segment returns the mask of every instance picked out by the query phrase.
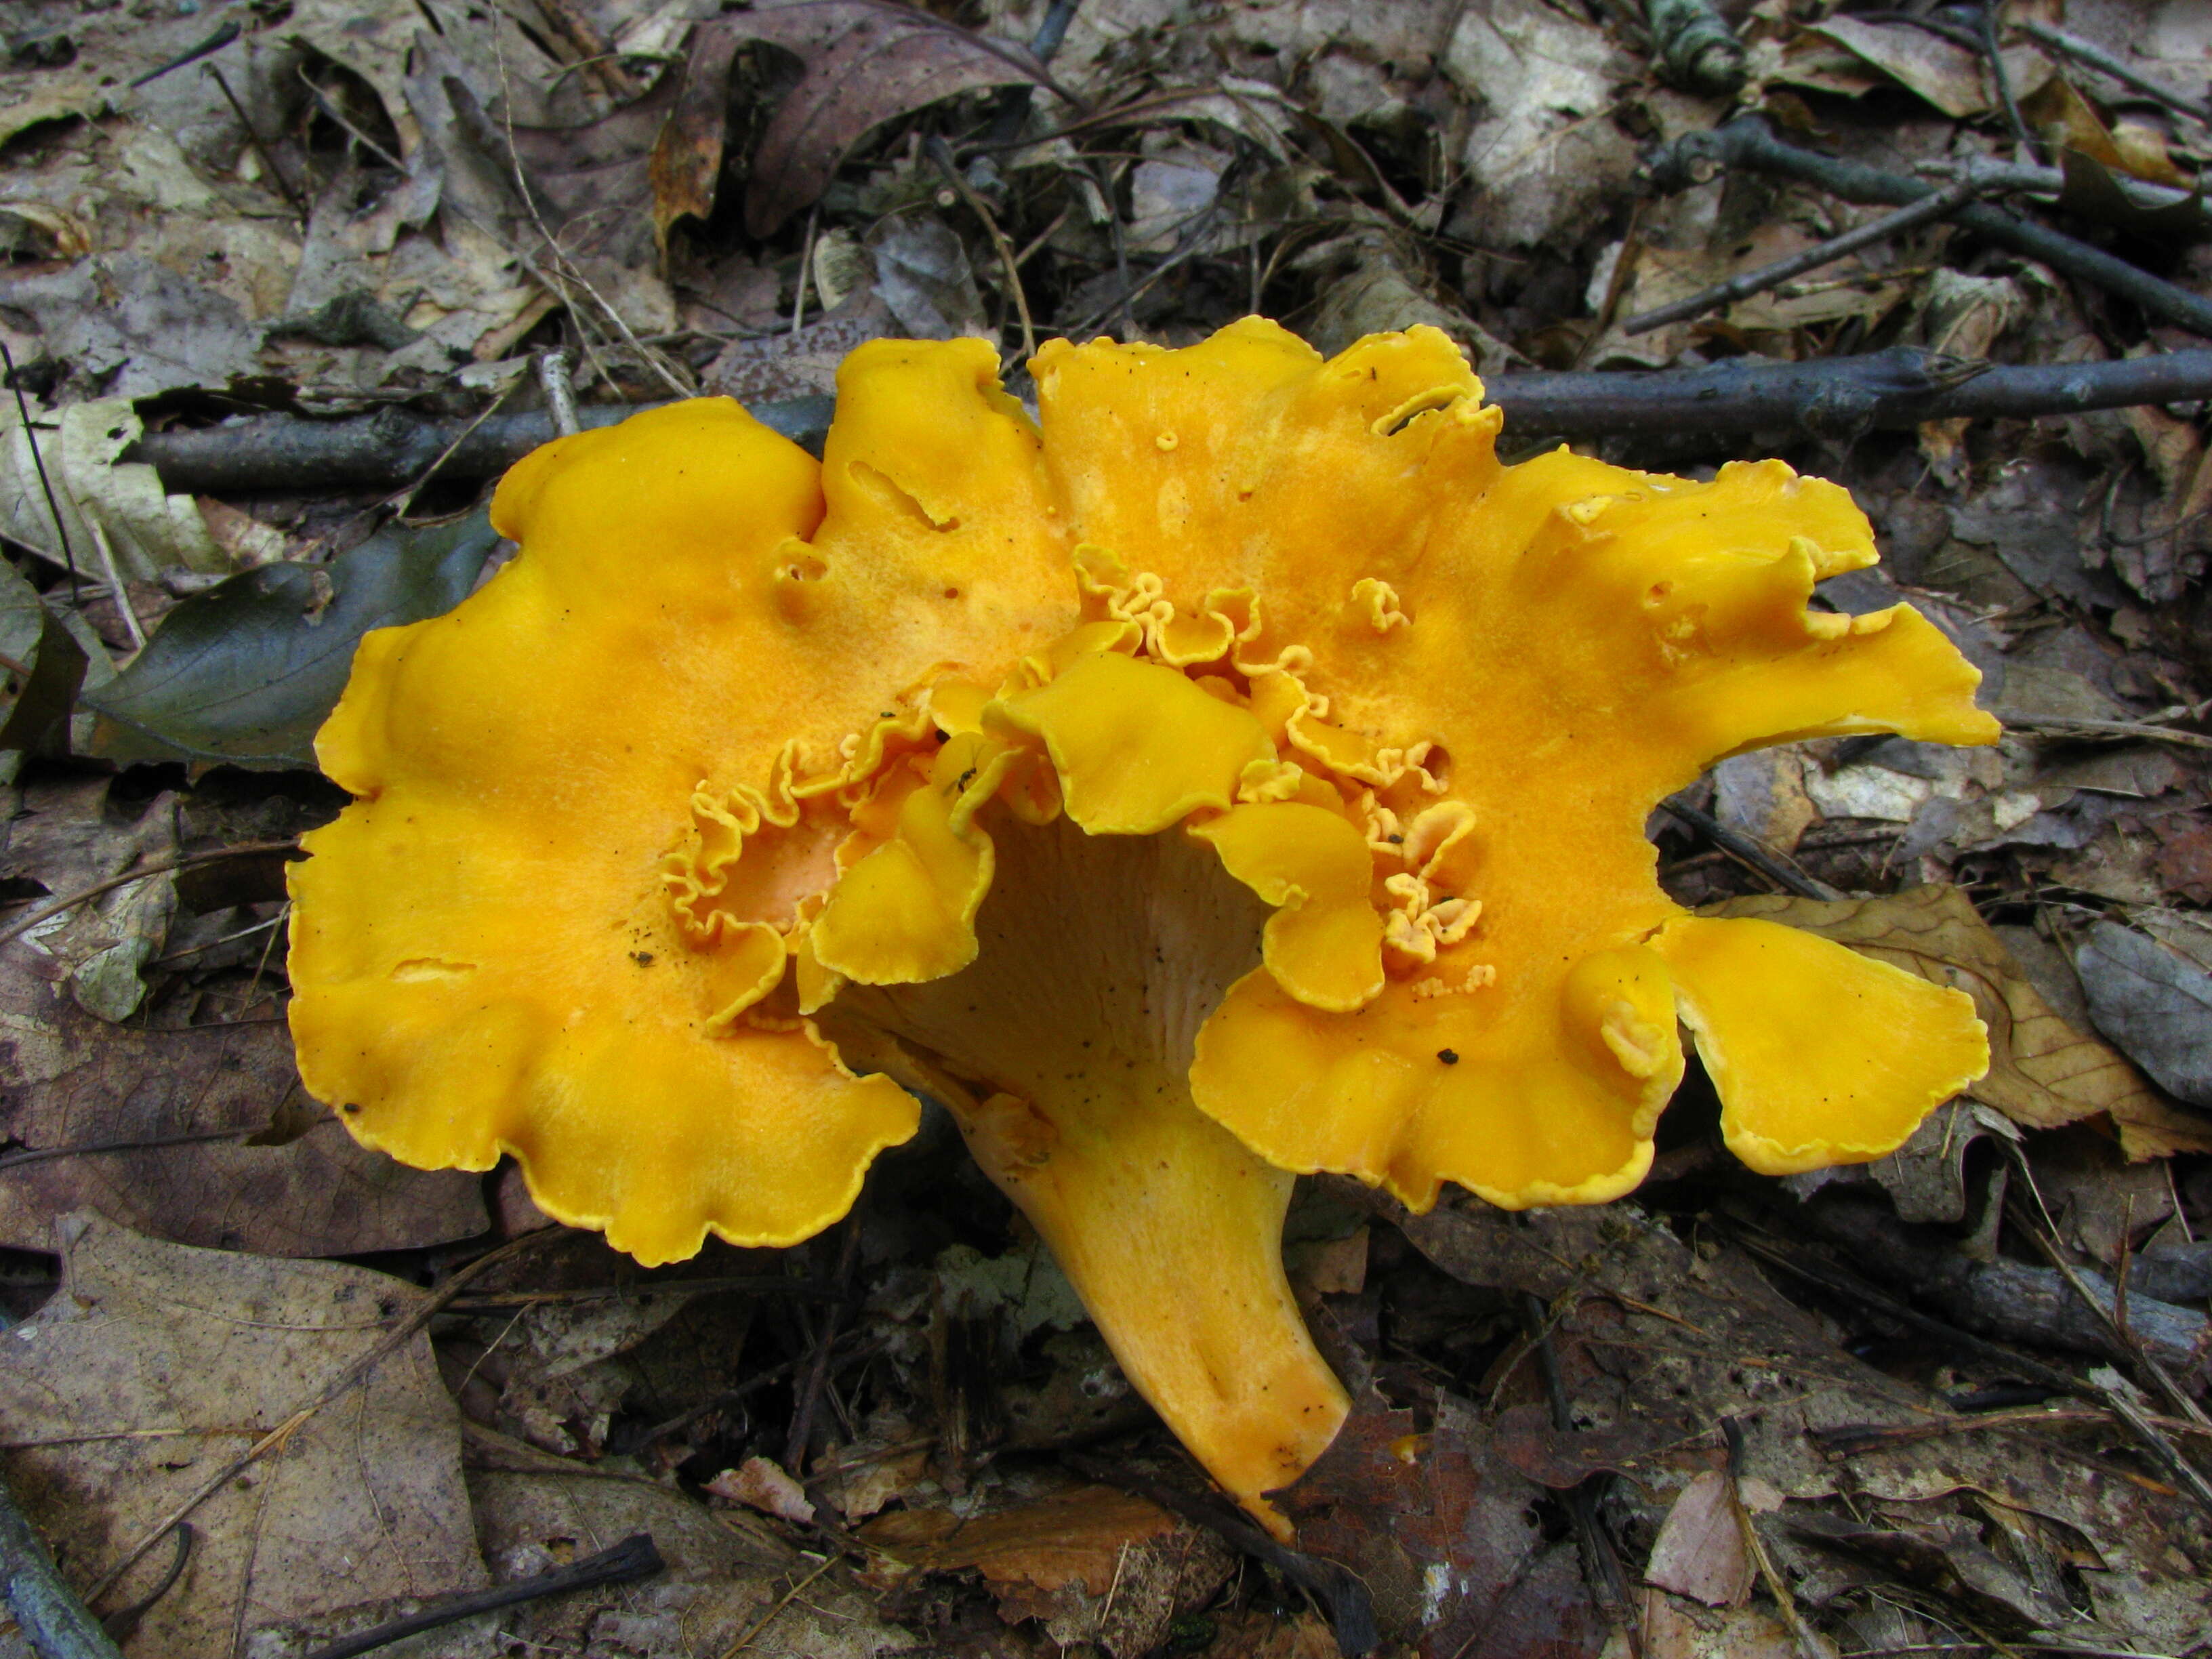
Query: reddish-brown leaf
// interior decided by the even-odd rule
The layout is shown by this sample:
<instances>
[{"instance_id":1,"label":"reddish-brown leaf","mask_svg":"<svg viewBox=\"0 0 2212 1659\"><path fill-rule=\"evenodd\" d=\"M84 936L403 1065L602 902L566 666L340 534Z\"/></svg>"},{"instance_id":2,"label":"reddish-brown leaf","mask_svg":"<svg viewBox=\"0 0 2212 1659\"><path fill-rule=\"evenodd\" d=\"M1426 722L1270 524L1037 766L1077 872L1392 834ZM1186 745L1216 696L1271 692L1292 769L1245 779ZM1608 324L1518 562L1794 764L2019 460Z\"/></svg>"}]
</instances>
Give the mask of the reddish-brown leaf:
<instances>
[{"instance_id":1,"label":"reddish-brown leaf","mask_svg":"<svg viewBox=\"0 0 2212 1659\"><path fill-rule=\"evenodd\" d=\"M793 214L817 200L845 155L867 131L881 123L959 93L1020 83L1052 84L1041 66L1022 46L981 36L919 10L868 0L801 0L800 3L728 16L720 22L743 36L785 46L805 60L804 77L776 109L755 158L745 204L748 230L756 236L769 235Z\"/></svg>"},{"instance_id":2,"label":"reddish-brown leaf","mask_svg":"<svg viewBox=\"0 0 2212 1659\"><path fill-rule=\"evenodd\" d=\"M668 229L682 216L705 219L712 210L724 154L730 68L745 31L732 26L741 20L731 19L706 21L693 32L673 106L656 138L648 162L656 237L665 249Z\"/></svg>"}]
</instances>

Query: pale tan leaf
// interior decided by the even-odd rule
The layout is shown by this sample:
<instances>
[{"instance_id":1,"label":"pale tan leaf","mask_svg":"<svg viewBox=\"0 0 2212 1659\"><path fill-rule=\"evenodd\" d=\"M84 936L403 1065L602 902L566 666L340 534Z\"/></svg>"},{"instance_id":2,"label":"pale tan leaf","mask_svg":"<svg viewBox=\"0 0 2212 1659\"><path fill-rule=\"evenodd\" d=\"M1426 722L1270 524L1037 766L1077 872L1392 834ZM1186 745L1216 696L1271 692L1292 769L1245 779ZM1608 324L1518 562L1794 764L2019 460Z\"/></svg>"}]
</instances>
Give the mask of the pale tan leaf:
<instances>
[{"instance_id":1,"label":"pale tan leaf","mask_svg":"<svg viewBox=\"0 0 2212 1659\"><path fill-rule=\"evenodd\" d=\"M9 1445L8 1480L80 1589L235 1456L380 1342L425 1294L408 1282L350 1264L289 1261L155 1243L87 1215L59 1224L64 1288L0 1349L0 1437ZM264 1460L210 1496L191 1516L198 1533L185 1574L149 1609L129 1648L137 1659L191 1659L238 1651L259 1627L382 1599L476 1589L486 1583L461 1470L458 1411L441 1382L427 1335L418 1334L349 1391L305 1421ZM125 1577L112 1604L135 1600L158 1581L169 1555L165 1543Z\"/></svg>"}]
</instances>

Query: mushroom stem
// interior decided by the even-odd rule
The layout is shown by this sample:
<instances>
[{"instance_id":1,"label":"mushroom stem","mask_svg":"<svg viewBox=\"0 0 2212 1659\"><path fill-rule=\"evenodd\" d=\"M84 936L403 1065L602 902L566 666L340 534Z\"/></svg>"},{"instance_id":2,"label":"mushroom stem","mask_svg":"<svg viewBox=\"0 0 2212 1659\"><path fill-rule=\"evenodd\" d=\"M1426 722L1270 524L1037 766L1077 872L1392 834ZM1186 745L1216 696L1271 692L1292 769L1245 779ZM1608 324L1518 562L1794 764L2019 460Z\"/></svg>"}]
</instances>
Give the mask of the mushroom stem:
<instances>
[{"instance_id":1,"label":"mushroom stem","mask_svg":"<svg viewBox=\"0 0 2212 1659\"><path fill-rule=\"evenodd\" d=\"M959 1115L968 1145L981 1167L1030 1219L1078 1291L1127 1376L1216 1480L1281 1540L1291 1528L1261 1494L1291 1483L1330 1443L1349 1409L1345 1392L1312 1343L1281 1266L1280 1238L1293 1177L1267 1165L1193 1106L1186 1088L1142 1086L1117 1096L1083 1090L1040 1105L1003 1092Z\"/></svg>"},{"instance_id":2,"label":"mushroom stem","mask_svg":"<svg viewBox=\"0 0 2212 1659\"><path fill-rule=\"evenodd\" d=\"M1195 1034L1229 986L1255 966L1267 907L1224 872L1214 850L1177 834L1086 836L1065 817L1047 826L1025 826L994 807L984 822L996 845L996 877L977 918L978 957L963 971L921 983L847 986L822 1013L823 1029L857 1066L880 1066L951 1109L980 1166L1030 1218L1077 1290L1128 1378L1217 1481L1280 1538L1290 1529L1261 1495L1293 1481L1330 1442L1349 1408L1344 1391L1313 1346L1280 1265L1281 1233L1292 1181L1196 1108L1188 1080Z\"/></svg>"}]
</instances>

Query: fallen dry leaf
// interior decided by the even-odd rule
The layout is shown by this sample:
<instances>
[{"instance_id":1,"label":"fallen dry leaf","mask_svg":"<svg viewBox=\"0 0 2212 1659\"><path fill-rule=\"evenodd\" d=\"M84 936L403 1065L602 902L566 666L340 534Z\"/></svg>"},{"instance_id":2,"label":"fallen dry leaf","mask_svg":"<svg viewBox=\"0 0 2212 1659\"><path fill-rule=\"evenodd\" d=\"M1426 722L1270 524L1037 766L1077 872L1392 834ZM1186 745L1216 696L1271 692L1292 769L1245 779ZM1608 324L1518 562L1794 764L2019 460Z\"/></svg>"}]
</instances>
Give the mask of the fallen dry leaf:
<instances>
[{"instance_id":1,"label":"fallen dry leaf","mask_svg":"<svg viewBox=\"0 0 2212 1659\"><path fill-rule=\"evenodd\" d=\"M1120 1659L1135 1659L1158 1646L1176 1614L1206 1605L1234 1569L1234 1559L1218 1540L1146 1500L1107 1486L1089 1485L963 1522L947 1510L908 1510L880 1516L860 1530L862 1540L898 1562L927 1571L976 1570L992 1590L1004 1618L1039 1620L1059 1645L1095 1642Z\"/></svg>"},{"instance_id":2,"label":"fallen dry leaf","mask_svg":"<svg viewBox=\"0 0 2212 1659\"><path fill-rule=\"evenodd\" d=\"M707 1492L798 1525L811 1525L814 1520L813 1506L798 1481L775 1462L764 1456L753 1456L737 1468L725 1470L704 1483Z\"/></svg>"},{"instance_id":3,"label":"fallen dry leaf","mask_svg":"<svg viewBox=\"0 0 2212 1659\"><path fill-rule=\"evenodd\" d=\"M2024 1139L2021 1131L2004 1114L1964 1096L1933 1111L1896 1152L1864 1165L1865 1173L1887 1190L1899 1218L1909 1222L1959 1222L1966 1219L1968 1208L1967 1157L1978 1140L1998 1137L2016 1143Z\"/></svg>"},{"instance_id":4,"label":"fallen dry leaf","mask_svg":"<svg viewBox=\"0 0 2212 1659\"><path fill-rule=\"evenodd\" d=\"M2148 137L2144 130L2129 122L2115 127L2063 76L2057 76L2022 102L2022 114L2051 143L2057 128L2055 142L2110 170L2182 190L2191 189L2192 179L2175 166L2162 141Z\"/></svg>"},{"instance_id":5,"label":"fallen dry leaf","mask_svg":"<svg viewBox=\"0 0 2212 1659\"><path fill-rule=\"evenodd\" d=\"M1645 1659L1805 1659L1805 1653L1785 1626L1765 1612L1747 1607L1732 1607L1713 1615L1686 1607L1657 1589L1647 1592L1644 1603L1642 1650Z\"/></svg>"},{"instance_id":6,"label":"fallen dry leaf","mask_svg":"<svg viewBox=\"0 0 2212 1659\"><path fill-rule=\"evenodd\" d=\"M1474 240L1483 246L1523 246L1545 242L1570 226L1593 222L1613 194L1625 187L1635 165L1635 146L1610 118L1615 86L1639 71L1600 28L1582 17L1528 0L1498 0L1498 3L1463 8L1443 55L1443 68L1482 114L1468 131L1461 160L1475 188L1462 210Z\"/></svg>"},{"instance_id":7,"label":"fallen dry leaf","mask_svg":"<svg viewBox=\"0 0 2212 1659\"><path fill-rule=\"evenodd\" d=\"M60 1230L64 1284L44 1310L0 1339L0 1431L9 1485L53 1546L65 1577L81 1589L212 1475L380 1341L423 1293L385 1274L338 1263L281 1261L155 1243L91 1217L76 1217ZM198 1508L190 1569L145 1615L130 1649L135 1659L200 1659L235 1651L258 1627L370 1600L481 1588L485 1583L461 1474L457 1413L438 1376L427 1337L419 1335ZM131 1601L158 1580L169 1559L166 1545L139 1561L102 1607Z\"/></svg>"},{"instance_id":8,"label":"fallen dry leaf","mask_svg":"<svg viewBox=\"0 0 2212 1659\"><path fill-rule=\"evenodd\" d=\"M1554 1425L1549 1403L1525 1402L1501 1411L1490 1425L1496 1453L1526 1478L1554 1491L1567 1491L1595 1474L1632 1468L1667 1448L1698 1435L1698 1430L1679 1414L1655 1406L1638 1411L1632 1419L1607 1426L1560 1429Z\"/></svg>"},{"instance_id":9,"label":"fallen dry leaf","mask_svg":"<svg viewBox=\"0 0 2212 1659\"><path fill-rule=\"evenodd\" d=\"M70 1007L33 1035L0 1024L0 1122L21 1150L0 1160L0 1243L17 1249L51 1250L53 1218L76 1208L92 1211L148 1234L191 1244L287 1257L349 1255L446 1243L482 1233L487 1225L478 1179L465 1172L415 1170L360 1146L338 1122L298 1097L289 1040L281 1024L218 1025L159 1032L106 1026ZM288 1101L316 1115L311 1127L276 1145L249 1140ZM165 1138L228 1129L224 1138L163 1145Z\"/></svg>"},{"instance_id":10,"label":"fallen dry leaf","mask_svg":"<svg viewBox=\"0 0 2212 1659\"><path fill-rule=\"evenodd\" d=\"M119 461L143 429L128 398L70 404L27 434L12 406L0 412L0 534L39 550L56 568L64 563L64 539L82 573L96 580L101 574L99 540L103 538L124 577L150 579L164 569L181 567L202 572L224 572L234 567L191 495L166 494L153 466ZM62 513L64 534L57 534L52 506L37 475L40 460Z\"/></svg>"},{"instance_id":11,"label":"fallen dry leaf","mask_svg":"<svg viewBox=\"0 0 2212 1659\"><path fill-rule=\"evenodd\" d=\"M1738 1519L1737 1501L1726 1474L1710 1469L1698 1473L1678 1493L1656 1539L1644 1576L1648 1583L1716 1607L1741 1602L1747 1596L1756 1577Z\"/></svg>"},{"instance_id":12,"label":"fallen dry leaf","mask_svg":"<svg viewBox=\"0 0 2212 1659\"><path fill-rule=\"evenodd\" d=\"M1470 1406L1446 1394L1427 1432L1420 1433L1413 1411L1390 1409L1374 1397L1360 1402L1326 1453L1277 1501L1297 1522L1299 1547L1350 1567L1371 1595L1377 1624L1387 1638L1425 1632L1440 1654L1480 1641L1495 1626L1498 1609L1534 1574L1546 1544L1537 1513L1545 1492L1498 1455L1491 1435Z\"/></svg>"},{"instance_id":13,"label":"fallen dry leaf","mask_svg":"<svg viewBox=\"0 0 2212 1659\"><path fill-rule=\"evenodd\" d=\"M754 158L746 204L747 230L756 237L768 237L793 213L817 202L847 151L873 126L959 93L1007 85L1051 83L1024 47L981 36L922 11L870 0L799 0L799 3L724 17L722 26L797 52L805 62L805 75L777 107Z\"/></svg>"},{"instance_id":14,"label":"fallen dry leaf","mask_svg":"<svg viewBox=\"0 0 2212 1659\"><path fill-rule=\"evenodd\" d=\"M1991 1068L1972 1093L2027 1127L2050 1128L2102 1112L2110 1117L2130 1160L2212 1149L2212 1125L2164 1101L2118 1051L2077 1031L2054 1013L1960 889L1929 884L1888 896L1830 902L1777 896L1753 896L1716 906L1710 914L1762 918L1805 928L1942 984L1955 986L1971 994L1990 1034Z\"/></svg>"},{"instance_id":15,"label":"fallen dry leaf","mask_svg":"<svg viewBox=\"0 0 2212 1659\"><path fill-rule=\"evenodd\" d=\"M669 228L681 217L705 220L712 211L722 164L728 117L729 71L743 33L716 19L696 28L668 112L654 141L647 165L656 239L665 255Z\"/></svg>"},{"instance_id":16,"label":"fallen dry leaf","mask_svg":"<svg viewBox=\"0 0 2212 1659\"><path fill-rule=\"evenodd\" d=\"M34 881L52 895L88 894L84 902L40 921L0 948L0 1016L13 1014L33 1022L63 1017L69 1002L106 1022L121 1022L137 1010L147 992L141 973L161 951L177 908L178 796L166 791L142 807L111 805L110 779L69 778L28 787L6 829L9 873ZM93 889L141 869L149 873L95 893Z\"/></svg>"},{"instance_id":17,"label":"fallen dry leaf","mask_svg":"<svg viewBox=\"0 0 2212 1659\"><path fill-rule=\"evenodd\" d=\"M140 974L159 946L178 902L174 871L113 889L0 947L0 1127L15 1150L0 1158L0 1244L49 1250L56 1217L86 1208L139 1231L185 1243L285 1255L337 1255L426 1246L479 1234L487 1224L477 1178L465 1172L415 1171L359 1146L333 1118L301 1097L286 1029L265 1011L242 1023L179 1025L173 1014L109 1023L137 1005ZM141 808L110 806L110 778L76 778L33 786L8 830L7 872L67 894L178 846L175 797L166 793Z\"/></svg>"},{"instance_id":18,"label":"fallen dry leaf","mask_svg":"<svg viewBox=\"0 0 2212 1659\"><path fill-rule=\"evenodd\" d=\"M869 1545L911 1565L935 1570L976 1569L994 1583L1020 1583L1049 1591L1075 1582L1102 1596L1112 1585L1117 1561L1127 1547L1176 1530L1176 1518L1147 1500L1105 1486L1090 1486L1058 1493L1037 1502L967 1521L944 1510L909 1510L881 1518L861 1530Z\"/></svg>"},{"instance_id":19,"label":"fallen dry leaf","mask_svg":"<svg viewBox=\"0 0 2212 1659\"><path fill-rule=\"evenodd\" d=\"M746 403L834 394L837 367L848 352L869 340L885 337L896 325L888 307L871 293L856 298L838 313L788 331L732 341L701 373L703 392L730 397Z\"/></svg>"},{"instance_id":20,"label":"fallen dry leaf","mask_svg":"<svg viewBox=\"0 0 2212 1659\"><path fill-rule=\"evenodd\" d=\"M2202 1107L2212 1104L2212 975L2178 952L2114 921L2100 921L2090 928L2074 957L2094 1022L2164 1086L2181 1098Z\"/></svg>"},{"instance_id":21,"label":"fallen dry leaf","mask_svg":"<svg viewBox=\"0 0 2212 1659\"><path fill-rule=\"evenodd\" d=\"M667 1564L665 1572L643 1583L562 1595L515 1609L502 1620L507 1652L588 1654L594 1659L705 1659L726 1653L820 1565L776 1540L765 1527L711 1513L680 1491L540 1455L528 1470L502 1468L473 1439L464 1452L477 1534L495 1577L504 1582L561 1565L629 1533L647 1532ZM805 1659L865 1659L915 1646L919 1634L884 1622L872 1596L829 1577L821 1577L787 1601L744 1652L805 1656ZM452 1652L475 1655L455 1641Z\"/></svg>"},{"instance_id":22,"label":"fallen dry leaf","mask_svg":"<svg viewBox=\"0 0 2212 1659\"><path fill-rule=\"evenodd\" d=\"M1991 100L1980 55L1950 40L1905 24L1874 23L1847 16L1830 19L1810 32L1839 46L1954 118L1979 114L1990 107Z\"/></svg>"}]
</instances>

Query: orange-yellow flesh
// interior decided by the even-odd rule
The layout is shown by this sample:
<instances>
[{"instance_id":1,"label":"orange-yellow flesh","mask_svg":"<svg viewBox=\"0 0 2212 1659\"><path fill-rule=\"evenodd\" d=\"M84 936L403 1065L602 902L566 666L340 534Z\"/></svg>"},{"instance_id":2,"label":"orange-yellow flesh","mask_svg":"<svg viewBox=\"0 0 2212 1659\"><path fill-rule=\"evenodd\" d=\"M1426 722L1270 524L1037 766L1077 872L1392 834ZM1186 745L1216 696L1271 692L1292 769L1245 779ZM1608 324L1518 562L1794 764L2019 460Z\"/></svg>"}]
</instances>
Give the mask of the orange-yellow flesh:
<instances>
[{"instance_id":1,"label":"orange-yellow flesh","mask_svg":"<svg viewBox=\"0 0 2212 1659\"><path fill-rule=\"evenodd\" d=\"M980 342L878 342L849 358L821 465L720 399L687 403L547 447L509 473L494 509L521 556L449 617L368 637L318 752L356 801L294 870L293 1018L306 1082L367 1140L415 1164L480 1168L514 1151L544 1208L654 1262L690 1253L709 1230L748 1244L804 1238L845 1211L873 1153L911 1132L916 1109L876 1064L949 1097L981 1161L1048 1238L1137 1384L1224 1485L1252 1509L1327 1443L1344 1401L1303 1333L1276 1260L1285 1170L1344 1170L1425 1206L1452 1180L1503 1206L1603 1200L1635 1185L1682 1063L1675 1013L1695 1026L1747 1160L1776 1170L1876 1154L1981 1063L1956 1011L1727 921L1691 921L1660 891L1643 826L1654 805L1727 753L1805 736L1886 730L1938 742L1991 741L1971 666L1909 608L1856 620L1808 609L1817 580L1873 562L1869 526L1843 491L1772 462L1728 466L1710 483L1641 474L1560 451L1505 469L1474 377L1435 330L1371 337L1326 362L1283 329L1250 319L1188 350L1053 342L1036 359L1042 434L1002 392ZM1881 1013L1802 1040L1805 963Z\"/></svg>"},{"instance_id":2,"label":"orange-yellow flesh","mask_svg":"<svg viewBox=\"0 0 2212 1659\"><path fill-rule=\"evenodd\" d=\"M1033 428L977 387L995 374L990 351L975 342L856 354L828 470L723 399L684 404L547 447L508 474L494 516L524 551L482 592L446 617L369 636L318 750L326 772L361 799L306 843L313 857L294 869L293 1019L306 1083L366 1140L417 1165L483 1168L514 1152L544 1208L653 1261L690 1255L708 1228L739 1243L794 1243L844 1212L874 1153L912 1133L915 1104L886 1079L854 1079L807 1032L716 1023L764 976L761 922L787 927L793 895L817 890L834 872L814 823L766 831L748 850L789 870L750 871L714 941L691 939L671 910L667 863L696 856L712 818L692 805L773 790L779 755L796 744L789 770L835 773L841 740L899 717L918 728L913 690L957 663L989 679L1075 620L1075 597L1054 539ZM994 486L955 526L931 523L911 505L946 488L908 429L917 405L939 407L933 430L989 472Z\"/></svg>"},{"instance_id":3,"label":"orange-yellow flesh","mask_svg":"<svg viewBox=\"0 0 2212 1659\"><path fill-rule=\"evenodd\" d=\"M1984 1074L1990 1062L1989 1044L1972 998L1802 930L1755 920L1684 917L1668 924L1656 944L1675 973L1684 1013L1723 1103L1723 1135L1740 1159L1764 1173L1781 1175L1882 1157L1905 1141L1927 1112Z\"/></svg>"},{"instance_id":4,"label":"orange-yellow flesh","mask_svg":"<svg viewBox=\"0 0 2212 1659\"><path fill-rule=\"evenodd\" d=\"M1636 975L1633 1024L1663 1036L1605 1042L1606 1012L1577 988L1588 963L1643 948L1680 910L1661 893L1643 826L1654 804L1729 752L1803 737L1891 729L1928 741L1990 742L1997 726L1973 705L1976 672L1909 608L1856 620L1809 609L1816 580L1875 561L1868 524L1843 490L1771 462L1729 466L1711 483L1638 473L1559 450L1508 470L1492 454L1497 424L1449 343L1425 330L1365 341L1326 364L1273 325L1248 321L1184 352L1054 343L1036 363L1049 472L1071 501L1081 537L1187 606L1213 590L1251 588L1263 625L1234 650L1238 663L1288 662L1304 695L1326 699L1326 721L1292 716L1287 740L1389 811L1369 820L1372 843L1442 802L1462 803L1473 825L1425 874L1409 852L1395 874L1425 878L1427 899L1479 899L1480 918L1419 961L1401 954L1379 997L1334 1011L1261 974L1241 984L1206 1030L1193 1083L1199 1104L1283 1167L1352 1172L1422 1206L1449 1179L1504 1205L1603 1200L1632 1188L1649 1163L1650 1129L1678 1069L1660 959ZM1922 1114L1927 1090L1918 1079L1877 1109L1838 1096L1828 1144L1860 1145L1853 1113ZM1427 781L1389 782L1393 754L1415 760ZM1375 849L1377 884L1395 872L1387 841ZM1911 1076L1955 1070L1941 1049Z\"/></svg>"},{"instance_id":5,"label":"orange-yellow flesh","mask_svg":"<svg viewBox=\"0 0 2212 1659\"><path fill-rule=\"evenodd\" d=\"M995 817L998 874L976 922L981 946L974 964L951 977L913 986L852 988L823 1018L856 1051L872 1047L854 1028L895 1036L931 1068L915 1080L951 1105L979 1163L1047 1240L1130 1379L1222 1486L1284 1537L1288 1531L1261 1494L1290 1483L1331 1440L1348 1408L1343 1391L1313 1346L1281 1269L1279 1239L1291 1182L1191 1105L1187 1079L1194 1035L1228 983L1252 963L1265 908L1224 876L1209 854L1172 837L1085 836L1067 819L1042 829L1018 826Z\"/></svg>"}]
</instances>

